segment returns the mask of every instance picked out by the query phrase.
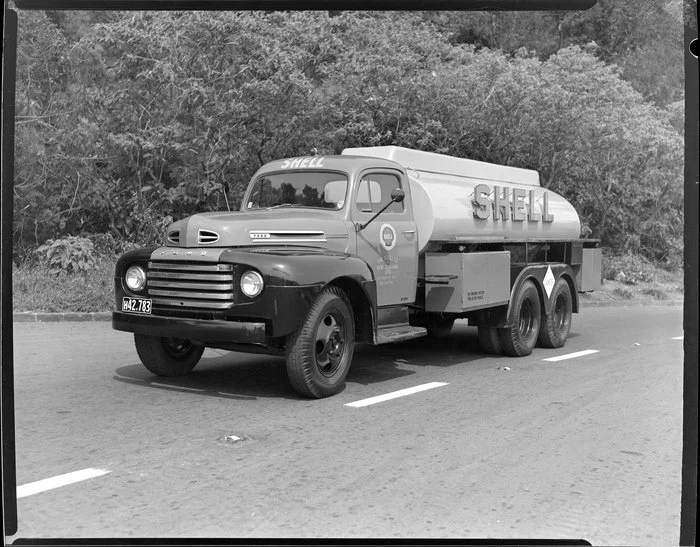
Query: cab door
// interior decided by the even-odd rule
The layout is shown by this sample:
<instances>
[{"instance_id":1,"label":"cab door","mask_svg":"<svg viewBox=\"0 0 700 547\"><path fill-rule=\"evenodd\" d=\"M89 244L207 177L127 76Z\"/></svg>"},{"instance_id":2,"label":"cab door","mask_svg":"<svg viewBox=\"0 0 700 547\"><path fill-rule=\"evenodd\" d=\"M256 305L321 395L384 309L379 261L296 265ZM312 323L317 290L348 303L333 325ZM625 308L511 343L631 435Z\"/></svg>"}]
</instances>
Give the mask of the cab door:
<instances>
[{"instance_id":1,"label":"cab door","mask_svg":"<svg viewBox=\"0 0 700 547\"><path fill-rule=\"evenodd\" d=\"M415 303L418 260L418 241L410 194L407 182L397 171L385 170L368 170L361 174L354 190L353 201L351 205L352 219L355 224L364 224L391 200L391 194L394 189L400 188L406 193L402 203L394 203L361 231L356 231L357 254L361 257L373 268L377 286L377 306L385 306Z\"/></svg>"}]
</instances>

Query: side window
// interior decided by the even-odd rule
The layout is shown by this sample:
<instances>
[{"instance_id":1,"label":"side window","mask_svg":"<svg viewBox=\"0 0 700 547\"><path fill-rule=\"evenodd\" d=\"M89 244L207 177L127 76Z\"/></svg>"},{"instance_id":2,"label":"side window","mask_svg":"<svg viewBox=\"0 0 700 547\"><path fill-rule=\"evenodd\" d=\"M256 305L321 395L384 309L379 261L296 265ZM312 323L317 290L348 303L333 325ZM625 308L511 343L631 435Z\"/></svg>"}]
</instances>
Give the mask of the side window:
<instances>
[{"instance_id":1,"label":"side window","mask_svg":"<svg viewBox=\"0 0 700 547\"><path fill-rule=\"evenodd\" d=\"M357 209L363 212L373 213L379 211L391 198L391 194L394 189L401 187L400 181L397 176L389 174L370 173L363 176L359 184L355 202ZM385 212L403 213L404 209L404 203L393 203Z\"/></svg>"}]
</instances>

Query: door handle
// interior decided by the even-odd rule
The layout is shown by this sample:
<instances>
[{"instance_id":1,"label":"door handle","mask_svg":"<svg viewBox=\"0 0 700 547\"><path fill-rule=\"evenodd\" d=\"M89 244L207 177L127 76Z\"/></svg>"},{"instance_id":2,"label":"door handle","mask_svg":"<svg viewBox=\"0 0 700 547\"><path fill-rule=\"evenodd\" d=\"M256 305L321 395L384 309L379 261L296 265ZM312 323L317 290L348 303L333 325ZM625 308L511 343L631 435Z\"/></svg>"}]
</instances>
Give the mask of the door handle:
<instances>
[{"instance_id":1,"label":"door handle","mask_svg":"<svg viewBox=\"0 0 700 547\"><path fill-rule=\"evenodd\" d=\"M410 230L405 230L401 233L409 235L408 234L412 235L416 233L416 230L414 229Z\"/></svg>"}]
</instances>

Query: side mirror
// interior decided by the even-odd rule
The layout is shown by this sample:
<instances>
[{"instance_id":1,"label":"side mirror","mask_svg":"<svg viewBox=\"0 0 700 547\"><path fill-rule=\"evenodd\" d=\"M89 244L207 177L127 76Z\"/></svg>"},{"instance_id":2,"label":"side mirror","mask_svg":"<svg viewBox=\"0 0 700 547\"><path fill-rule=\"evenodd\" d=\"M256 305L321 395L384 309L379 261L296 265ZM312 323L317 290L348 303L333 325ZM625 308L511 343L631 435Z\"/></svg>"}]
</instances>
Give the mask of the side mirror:
<instances>
[{"instance_id":1,"label":"side mirror","mask_svg":"<svg viewBox=\"0 0 700 547\"><path fill-rule=\"evenodd\" d=\"M400 188L396 188L390 193L391 200L384 205L377 213L364 224L359 223L355 225L357 233L364 229L393 203L400 203L404 201L405 197L405 191Z\"/></svg>"},{"instance_id":2,"label":"side mirror","mask_svg":"<svg viewBox=\"0 0 700 547\"><path fill-rule=\"evenodd\" d=\"M400 188L396 188L392 191L391 196L391 201L394 202L399 203L403 202L403 201L405 197L405 192Z\"/></svg>"}]
</instances>

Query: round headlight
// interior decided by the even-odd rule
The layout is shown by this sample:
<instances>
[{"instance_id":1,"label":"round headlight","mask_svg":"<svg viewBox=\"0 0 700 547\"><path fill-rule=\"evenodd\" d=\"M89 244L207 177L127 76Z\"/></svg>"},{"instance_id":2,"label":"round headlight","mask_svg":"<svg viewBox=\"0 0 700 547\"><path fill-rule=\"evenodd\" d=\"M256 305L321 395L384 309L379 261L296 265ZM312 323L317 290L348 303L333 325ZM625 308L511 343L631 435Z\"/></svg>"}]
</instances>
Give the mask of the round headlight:
<instances>
[{"instance_id":1,"label":"round headlight","mask_svg":"<svg viewBox=\"0 0 700 547\"><path fill-rule=\"evenodd\" d=\"M242 275L240 284L242 292L249 297L255 297L263 290L264 284L262 276L257 271L247 271Z\"/></svg>"},{"instance_id":2,"label":"round headlight","mask_svg":"<svg viewBox=\"0 0 700 547\"><path fill-rule=\"evenodd\" d=\"M146 283L146 274L143 268L139 266L131 266L127 271L125 275L125 281L128 288L133 291L139 291L143 289Z\"/></svg>"}]
</instances>

